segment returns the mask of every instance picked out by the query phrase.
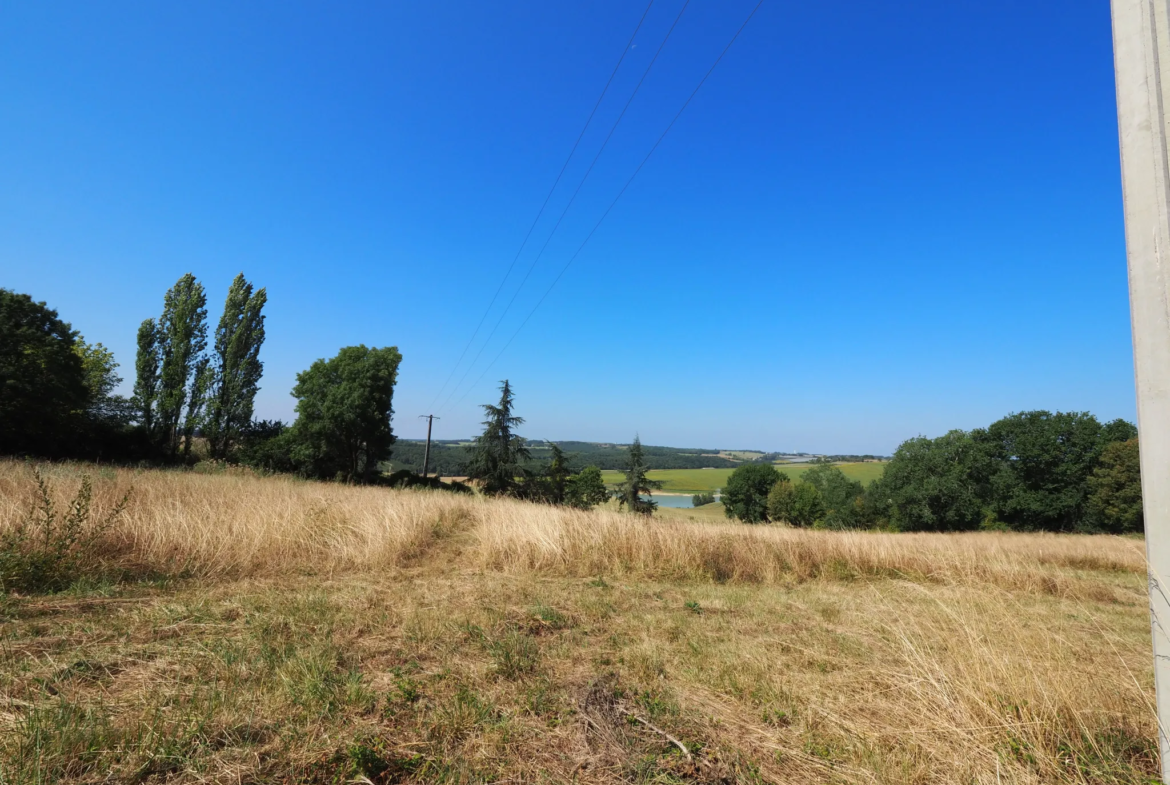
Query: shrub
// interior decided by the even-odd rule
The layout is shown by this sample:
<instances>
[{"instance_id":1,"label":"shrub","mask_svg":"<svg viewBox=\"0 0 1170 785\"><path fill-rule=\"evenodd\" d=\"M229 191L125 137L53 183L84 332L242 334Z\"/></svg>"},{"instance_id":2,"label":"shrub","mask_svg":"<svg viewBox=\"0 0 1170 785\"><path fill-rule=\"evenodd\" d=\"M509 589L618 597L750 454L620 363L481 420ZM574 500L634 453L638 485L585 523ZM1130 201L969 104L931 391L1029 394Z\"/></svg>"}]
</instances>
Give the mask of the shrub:
<instances>
[{"instance_id":1,"label":"shrub","mask_svg":"<svg viewBox=\"0 0 1170 785\"><path fill-rule=\"evenodd\" d=\"M811 526L822 519L825 513L824 504L819 491L814 485L803 482L792 484L787 477L783 477L770 491L767 499L769 518L774 521L784 521L794 526L805 527Z\"/></svg>"},{"instance_id":2,"label":"shrub","mask_svg":"<svg viewBox=\"0 0 1170 785\"><path fill-rule=\"evenodd\" d=\"M600 469L595 466L587 466L580 473L570 476L566 484L566 504L579 509L589 509L608 500L609 494L602 477Z\"/></svg>"},{"instance_id":3,"label":"shrub","mask_svg":"<svg viewBox=\"0 0 1170 785\"><path fill-rule=\"evenodd\" d=\"M811 468L802 476L802 482L815 487L819 493L824 506L822 518L825 528L836 529L855 528L863 523L864 489L860 482L849 479L840 469L833 465L821 464Z\"/></svg>"},{"instance_id":4,"label":"shrub","mask_svg":"<svg viewBox=\"0 0 1170 785\"><path fill-rule=\"evenodd\" d=\"M40 472L33 469L38 492L26 517L14 526L0 533L0 588L9 591L51 591L63 589L95 567L97 545L115 524L124 510L129 498L129 491L102 520L91 521L92 484L88 475L83 475L80 488L64 514L60 514L53 503L48 486Z\"/></svg>"},{"instance_id":5,"label":"shrub","mask_svg":"<svg viewBox=\"0 0 1170 785\"><path fill-rule=\"evenodd\" d=\"M715 495L709 491L693 495L692 502L694 507L699 507L714 503L716 499Z\"/></svg>"}]
</instances>

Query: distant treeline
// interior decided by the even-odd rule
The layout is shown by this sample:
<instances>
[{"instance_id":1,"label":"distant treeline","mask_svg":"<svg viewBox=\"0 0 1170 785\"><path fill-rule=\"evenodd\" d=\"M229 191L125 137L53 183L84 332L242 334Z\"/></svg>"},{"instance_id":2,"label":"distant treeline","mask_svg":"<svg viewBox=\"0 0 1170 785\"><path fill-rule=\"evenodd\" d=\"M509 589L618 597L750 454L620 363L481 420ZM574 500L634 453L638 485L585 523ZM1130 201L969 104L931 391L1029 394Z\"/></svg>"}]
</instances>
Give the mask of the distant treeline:
<instances>
[{"instance_id":1,"label":"distant treeline","mask_svg":"<svg viewBox=\"0 0 1170 785\"><path fill-rule=\"evenodd\" d=\"M861 455L853 454L837 454L835 455L815 456L815 460L830 463L852 463L870 461L884 461L889 460L889 456L883 456L868 454ZM771 464L784 459L794 457L811 457L806 453L791 453L769 452L752 459L754 463Z\"/></svg>"},{"instance_id":2,"label":"distant treeline","mask_svg":"<svg viewBox=\"0 0 1170 785\"><path fill-rule=\"evenodd\" d=\"M717 455L719 450L642 446L645 463L649 469L735 468L739 463ZM605 443L594 443L578 441L560 441L555 443L564 453L571 467L595 466L604 470L620 470L625 468L629 460L629 446ZM430 471L448 477L467 476L472 453L470 446L459 440L432 441L428 467ZM409 470L421 472L426 441L399 439L394 446L392 455L385 468L390 471ZM524 463L527 468L537 473L547 467L552 457L550 442L530 440L525 443L531 457Z\"/></svg>"}]
</instances>

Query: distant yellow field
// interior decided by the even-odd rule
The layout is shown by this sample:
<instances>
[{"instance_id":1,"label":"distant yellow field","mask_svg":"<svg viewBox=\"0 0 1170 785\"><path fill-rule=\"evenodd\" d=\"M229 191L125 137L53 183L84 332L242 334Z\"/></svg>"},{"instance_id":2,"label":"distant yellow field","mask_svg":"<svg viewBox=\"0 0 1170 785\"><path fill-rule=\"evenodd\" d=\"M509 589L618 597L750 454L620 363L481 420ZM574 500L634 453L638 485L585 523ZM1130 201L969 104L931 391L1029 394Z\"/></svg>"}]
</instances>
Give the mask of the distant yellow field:
<instances>
[{"instance_id":1,"label":"distant yellow field","mask_svg":"<svg viewBox=\"0 0 1170 785\"><path fill-rule=\"evenodd\" d=\"M700 469L654 470L647 473L650 478L664 483L662 490L669 492L695 493L707 491L716 491L723 487L733 469ZM886 463L874 462L854 463L837 464L843 473L850 478L867 484L881 477ZM810 467L806 464L776 465L777 470L789 475L792 479L797 479ZM617 471L604 471L603 478L606 483L613 484L621 481L622 473Z\"/></svg>"}]
</instances>

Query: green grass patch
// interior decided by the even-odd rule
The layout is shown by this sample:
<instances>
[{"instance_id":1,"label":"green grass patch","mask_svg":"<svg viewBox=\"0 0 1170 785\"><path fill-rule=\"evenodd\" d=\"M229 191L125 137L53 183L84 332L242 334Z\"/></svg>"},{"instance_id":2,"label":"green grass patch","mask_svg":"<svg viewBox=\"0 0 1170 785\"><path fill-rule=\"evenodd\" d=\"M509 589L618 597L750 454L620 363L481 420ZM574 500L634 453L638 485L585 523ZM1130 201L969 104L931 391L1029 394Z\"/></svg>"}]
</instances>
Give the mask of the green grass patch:
<instances>
[{"instance_id":1,"label":"green grass patch","mask_svg":"<svg viewBox=\"0 0 1170 785\"><path fill-rule=\"evenodd\" d=\"M674 493L692 493L717 491L724 486L733 469L724 468L720 469L698 469L652 470L647 473L650 479L664 482L662 491ZM837 464L838 468L849 478L867 484L881 477L886 463L876 462ZM811 467L807 464L787 464L774 467L796 481ZM618 471L603 471L603 480L608 484L616 484L622 480L623 474Z\"/></svg>"}]
</instances>

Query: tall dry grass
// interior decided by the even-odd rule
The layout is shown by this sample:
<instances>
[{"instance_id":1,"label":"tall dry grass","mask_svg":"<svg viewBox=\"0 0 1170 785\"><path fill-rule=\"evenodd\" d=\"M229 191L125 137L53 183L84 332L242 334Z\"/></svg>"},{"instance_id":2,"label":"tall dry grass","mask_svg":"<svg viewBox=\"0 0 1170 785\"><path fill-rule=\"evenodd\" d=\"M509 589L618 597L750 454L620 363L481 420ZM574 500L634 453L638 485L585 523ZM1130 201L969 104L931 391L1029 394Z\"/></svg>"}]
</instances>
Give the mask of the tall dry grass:
<instances>
[{"instance_id":1,"label":"tall dry grass","mask_svg":"<svg viewBox=\"0 0 1170 785\"><path fill-rule=\"evenodd\" d=\"M1007 533L911 534L819 532L780 527L695 523L639 517L607 511L584 512L527 503L425 491L404 491L259 477L246 472L209 474L190 472L102 468L94 478L94 508L99 515L130 491L130 506L105 541L109 558L129 570L217 577L372 569L410 565L449 545L443 556L458 567L568 575L632 574L663 578L777 584L814 578L899 577L938 582L984 582L1053 594L1075 589L1080 571L1104 571L1141 576L1146 568L1141 541L1113 537ZM23 463L0 461L0 529L21 520L36 495L32 469ZM94 467L62 463L41 468L63 506L84 472L94 473Z\"/></svg>"},{"instance_id":2,"label":"tall dry grass","mask_svg":"<svg viewBox=\"0 0 1170 785\"><path fill-rule=\"evenodd\" d=\"M1145 560L1141 541L1115 537L976 533L956 535L819 532L565 510L506 500L254 477L249 474L117 470L59 463L41 468L60 505L67 503L85 471L93 475L97 517L132 489L130 505L103 545L107 563L123 571L201 577L178 588L205 619L174 640L151 643L175 622L168 601L109 618L139 625L135 634L90 640L91 622L70 629L86 659L106 645L113 663L171 660L164 678L111 677L96 700L113 701L118 689L130 690L114 714L132 719L163 690L189 691L211 671L229 683L250 670L231 665L240 651L287 651L268 645L267 636L302 629L308 658L325 628L345 637L345 662L365 661L374 681L404 661L421 661L425 672L457 672L460 678L427 681L431 696L394 716L385 737L514 773L536 758L561 780L629 781L601 767L580 770L578 761L605 757L575 719L552 726L530 716L530 688L561 690L565 702L589 679L616 670L632 695L659 695L669 705L659 723L749 757L761 781L911 783L1121 783L1155 772L1153 692L1144 598ZM455 682L492 697L523 730L498 749L482 741L496 731L480 728L452 741L451 712L464 711ZM513 684L483 664L476 648L521 638L541 656L541 679ZM18 523L36 498L32 469L18 462L0 462L0 529ZM279 701L292 666L275 668L271 683L233 688L231 695L273 702L266 716L293 717L295 705ZM356 574L328 582L329 599L314 595L321 583L297 579L241 583L241 597L202 587L219 579L309 574ZM536 600L563 609L564 632L507 625ZM46 681L57 671L29 621L26 644ZM371 581L364 573L405 568L445 579ZM585 577L599 574L662 581L552 581L544 576ZM274 598L287 591L311 610L291 611ZM126 640L146 641L133 657L120 650ZM366 734L372 721L364 708L353 726ZM385 612L385 586L393 586L394 612ZM247 625L235 621L242 611L255 614ZM233 657L207 656L227 645Z\"/></svg>"}]
</instances>

